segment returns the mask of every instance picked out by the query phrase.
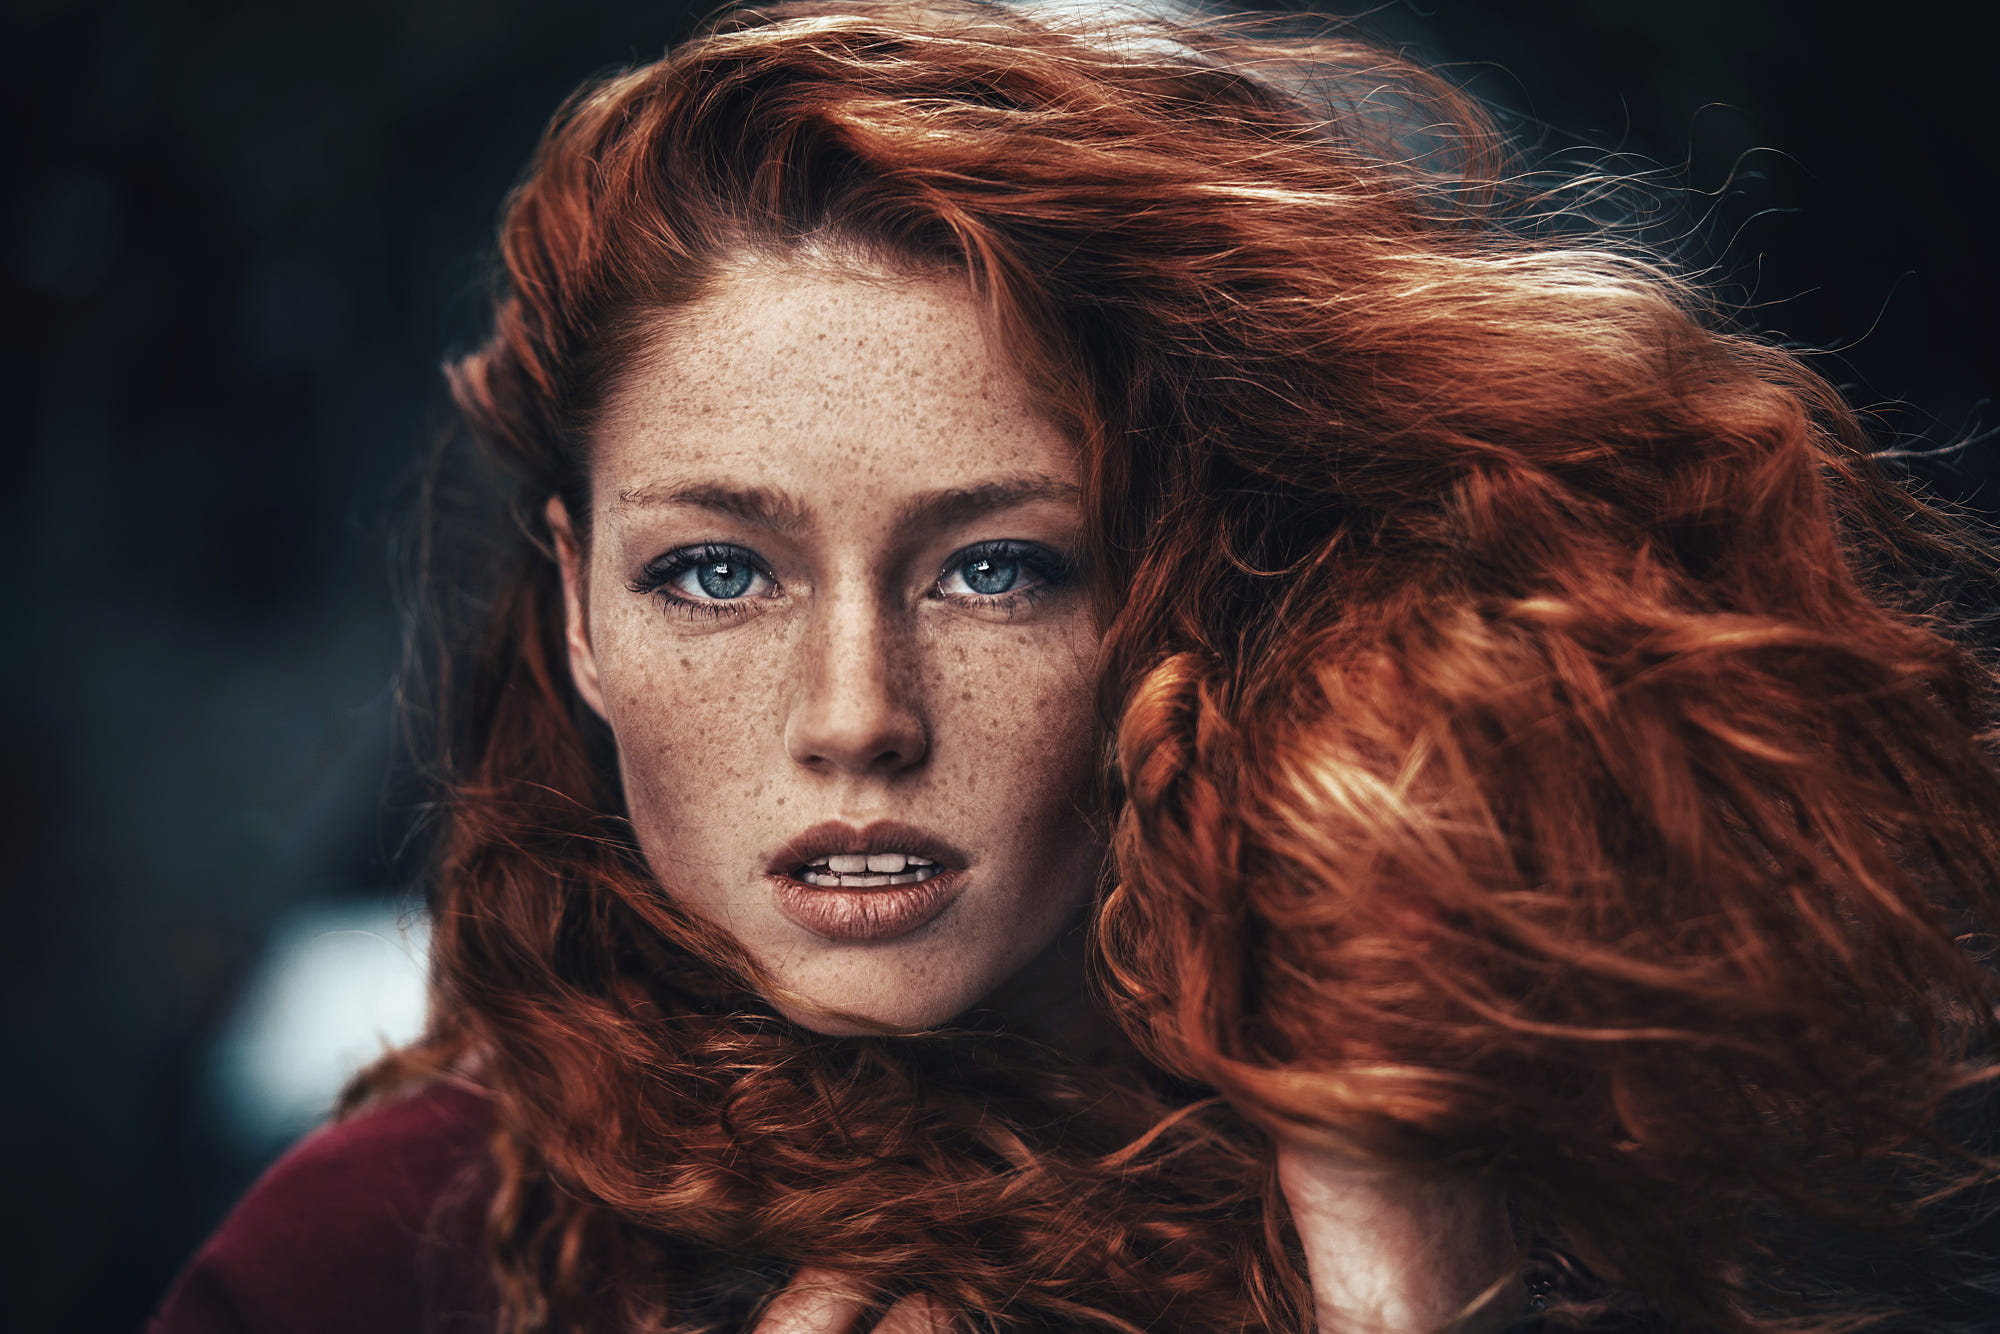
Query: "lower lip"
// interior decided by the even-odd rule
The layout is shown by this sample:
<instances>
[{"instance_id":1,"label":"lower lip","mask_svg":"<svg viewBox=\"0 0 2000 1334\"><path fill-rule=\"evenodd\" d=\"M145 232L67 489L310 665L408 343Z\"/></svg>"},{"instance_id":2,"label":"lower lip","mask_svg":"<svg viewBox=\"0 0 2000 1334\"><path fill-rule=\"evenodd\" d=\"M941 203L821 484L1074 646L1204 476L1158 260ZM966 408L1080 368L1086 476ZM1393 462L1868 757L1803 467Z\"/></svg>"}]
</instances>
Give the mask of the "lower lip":
<instances>
[{"instance_id":1,"label":"lower lip","mask_svg":"<svg viewBox=\"0 0 2000 1334\"><path fill-rule=\"evenodd\" d=\"M908 934L936 918L957 897L964 872L959 868L949 868L917 884L861 890L816 887L784 875L771 876L778 910L795 924L826 939L841 942L872 942L892 939Z\"/></svg>"}]
</instances>

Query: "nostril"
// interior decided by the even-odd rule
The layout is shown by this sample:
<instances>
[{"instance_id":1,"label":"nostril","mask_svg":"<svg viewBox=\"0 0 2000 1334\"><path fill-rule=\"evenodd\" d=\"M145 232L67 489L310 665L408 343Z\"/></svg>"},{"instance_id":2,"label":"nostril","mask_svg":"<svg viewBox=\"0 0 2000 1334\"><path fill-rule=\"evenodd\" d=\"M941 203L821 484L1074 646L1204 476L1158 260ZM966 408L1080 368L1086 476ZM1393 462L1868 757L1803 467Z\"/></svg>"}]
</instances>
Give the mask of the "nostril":
<instances>
[{"instance_id":1,"label":"nostril","mask_svg":"<svg viewBox=\"0 0 2000 1334\"><path fill-rule=\"evenodd\" d=\"M803 701L787 721L785 738L787 749L796 762L811 768L867 772L896 772L921 763L929 747L925 728L917 712L902 701L884 698L871 707L827 708L823 701Z\"/></svg>"}]
</instances>

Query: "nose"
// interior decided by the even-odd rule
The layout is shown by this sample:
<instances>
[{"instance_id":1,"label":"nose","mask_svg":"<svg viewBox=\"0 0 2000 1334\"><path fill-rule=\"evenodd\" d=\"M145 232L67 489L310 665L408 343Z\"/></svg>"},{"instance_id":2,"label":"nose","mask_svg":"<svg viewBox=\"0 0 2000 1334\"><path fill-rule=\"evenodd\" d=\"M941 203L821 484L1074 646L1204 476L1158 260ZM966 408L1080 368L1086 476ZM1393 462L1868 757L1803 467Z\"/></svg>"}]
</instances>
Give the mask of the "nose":
<instances>
[{"instance_id":1,"label":"nose","mask_svg":"<svg viewBox=\"0 0 2000 1334\"><path fill-rule=\"evenodd\" d=\"M793 761L817 771L892 776L920 764L928 751L928 730L914 671L915 646L893 616L850 604L825 607L802 646L801 686L786 719L785 746Z\"/></svg>"}]
</instances>

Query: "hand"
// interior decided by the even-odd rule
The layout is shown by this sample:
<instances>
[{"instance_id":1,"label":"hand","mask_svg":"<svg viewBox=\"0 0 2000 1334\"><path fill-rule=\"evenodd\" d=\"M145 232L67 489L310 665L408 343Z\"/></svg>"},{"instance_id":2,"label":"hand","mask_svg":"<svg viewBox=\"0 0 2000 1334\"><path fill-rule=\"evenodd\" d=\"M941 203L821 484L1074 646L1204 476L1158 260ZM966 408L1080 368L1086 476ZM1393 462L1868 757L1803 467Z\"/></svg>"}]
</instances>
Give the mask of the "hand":
<instances>
[{"instance_id":1,"label":"hand","mask_svg":"<svg viewBox=\"0 0 2000 1334\"><path fill-rule=\"evenodd\" d=\"M1459 1182L1439 1181L1353 1162L1325 1149L1294 1141L1281 1144L1277 1156L1279 1181L1306 1252L1319 1334L1484 1334L1502 1329L1524 1310L1525 1292L1502 1197Z\"/></svg>"},{"instance_id":2,"label":"hand","mask_svg":"<svg viewBox=\"0 0 2000 1334\"><path fill-rule=\"evenodd\" d=\"M771 1301L755 1328L755 1334L858 1334L857 1323L869 1300L864 1289L847 1276L831 1269L801 1269L783 1291ZM942 1305L928 1295L919 1293L900 1299L873 1328L872 1334L950 1334L954 1324Z\"/></svg>"}]
</instances>

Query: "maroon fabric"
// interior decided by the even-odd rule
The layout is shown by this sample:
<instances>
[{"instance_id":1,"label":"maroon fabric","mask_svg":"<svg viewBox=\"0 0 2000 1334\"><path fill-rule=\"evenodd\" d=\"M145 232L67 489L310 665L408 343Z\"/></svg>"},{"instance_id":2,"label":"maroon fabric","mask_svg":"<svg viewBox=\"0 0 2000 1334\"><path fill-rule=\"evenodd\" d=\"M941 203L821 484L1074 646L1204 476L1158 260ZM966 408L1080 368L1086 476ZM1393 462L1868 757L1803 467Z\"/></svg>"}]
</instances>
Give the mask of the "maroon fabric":
<instances>
[{"instance_id":1,"label":"maroon fabric","mask_svg":"<svg viewBox=\"0 0 2000 1334\"><path fill-rule=\"evenodd\" d=\"M483 1224L495 1182L489 1150L490 1101L473 1086L441 1083L310 1135L267 1171L200 1250L165 1298L147 1334L490 1334L496 1325L497 1299L484 1257Z\"/></svg>"}]
</instances>

